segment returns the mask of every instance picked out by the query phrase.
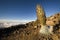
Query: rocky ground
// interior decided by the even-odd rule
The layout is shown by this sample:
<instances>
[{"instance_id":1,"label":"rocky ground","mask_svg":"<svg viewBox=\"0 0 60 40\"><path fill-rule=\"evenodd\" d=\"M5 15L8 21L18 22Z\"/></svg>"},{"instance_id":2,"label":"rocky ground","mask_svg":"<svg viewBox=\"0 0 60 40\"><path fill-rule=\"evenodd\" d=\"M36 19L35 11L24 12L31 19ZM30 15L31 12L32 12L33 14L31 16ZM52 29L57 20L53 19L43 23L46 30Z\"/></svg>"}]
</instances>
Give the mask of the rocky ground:
<instances>
[{"instance_id":1,"label":"rocky ground","mask_svg":"<svg viewBox=\"0 0 60 40\"><path fill-rule=\"evenodd\" d=\"M37 24L37 20L35 21L30 22L25 24L13 26L8 28L0 29L0 40L60 40L60 13L58 13L56 14L51 16L47 18L46 24L50 26L53 26L53 30L52 31L53 33L49 35L46 35L39 33L41 26Z\"/></svg>"}]
</instances>

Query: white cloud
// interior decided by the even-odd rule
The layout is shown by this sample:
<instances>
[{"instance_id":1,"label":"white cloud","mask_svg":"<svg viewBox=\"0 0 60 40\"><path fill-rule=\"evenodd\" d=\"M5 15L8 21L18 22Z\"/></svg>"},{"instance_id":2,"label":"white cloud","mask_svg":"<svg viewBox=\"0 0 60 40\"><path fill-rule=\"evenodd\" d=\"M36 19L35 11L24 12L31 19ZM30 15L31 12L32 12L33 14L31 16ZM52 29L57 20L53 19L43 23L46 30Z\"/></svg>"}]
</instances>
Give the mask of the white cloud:
<instances>
[{"instance_id":1,"label":"white cloud","mask_svg":"<svg viewBox=\"0 0 60 40\"><path fill-rule=\"evenodd\" d=\"M13 25L23 24L27 23L31 21L34 21L32 20L13 20L9 19L11 20L7 19L0 19L0 28L5 28L9 27Z\"/></svg>"},{"instance_id":2,"label":"white cloud","mask_svg":"<svg viewBox=\"0 0 60 40\"><path fill-rule=\"evenodd\" d=\"M0 22L29 22L34 20L21 20L9 19L0 19Z\"/></svg>"}]
</instances>

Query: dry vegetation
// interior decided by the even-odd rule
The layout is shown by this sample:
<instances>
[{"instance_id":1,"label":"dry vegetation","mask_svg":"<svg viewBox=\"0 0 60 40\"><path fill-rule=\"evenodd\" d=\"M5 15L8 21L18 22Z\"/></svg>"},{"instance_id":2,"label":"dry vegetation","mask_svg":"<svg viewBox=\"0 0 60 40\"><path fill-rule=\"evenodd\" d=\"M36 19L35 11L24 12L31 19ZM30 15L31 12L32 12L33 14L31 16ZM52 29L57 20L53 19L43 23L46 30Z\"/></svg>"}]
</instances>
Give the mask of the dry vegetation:
<instances>
[{"instance_id":1,"label":"dry vegetation","mask_svg":"<svg viewBox=\"0 0 60 40\"><path fill-rule=\"evenodd\" d=\"M58 24L54 23L55 25L53 26L53 34L50 34L50 35L44 35L39 33L39 30L40 30L41 26L36 26L38 24L36 23L37 21L34 22L34 21L22 25L16 25L16 26L13 26L9 28L0 29L0 40L60 40L60 21L59 18L58 19L59 21L56 21L56 22L59 22ZM53 22L53 20L49 20ZM53 15L52 17L54 17ZM55 16L56 18L57 16ZM47 25L49 24L49 23ZM56 14L57 15L57 14ZM51 18L51 17L50 18ZM54 19L55 20L55 19ZM48 21L47 21L48 22Z\"/></svg>"},{"instance_id":2,"label":"dry vegetation","mask_svg":"<svg viewBox=\"0 0 60 40\"><path fill-rule=\"evenodd\" d=\"M37 19L38 20L34 21L24 24L19 25L8 27L10 28L6 28L0 29L0 40L60 40L60 13L58 13L47 18L46 19L45 13L40 5L38 5L37 8L36 12L37 10ZM46 35L47 32L48 35ZM46 25L46 26L45 27L45 25ZM45 30L44 31L44 29L45 29ZM41 30L42 30L42 31L41 32ZM46 30L47 30L47 31L46 32Z\"/></svg>"}]
</instances>

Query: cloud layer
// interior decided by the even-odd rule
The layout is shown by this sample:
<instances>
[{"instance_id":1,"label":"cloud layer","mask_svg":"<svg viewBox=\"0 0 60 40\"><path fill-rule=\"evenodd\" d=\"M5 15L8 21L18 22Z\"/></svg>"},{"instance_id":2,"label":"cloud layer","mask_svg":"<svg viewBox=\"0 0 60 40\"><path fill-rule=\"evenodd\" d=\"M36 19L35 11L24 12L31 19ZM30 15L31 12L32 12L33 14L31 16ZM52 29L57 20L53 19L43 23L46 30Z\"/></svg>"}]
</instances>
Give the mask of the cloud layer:
<instances>
[{"instance_id":1,"label":"cloud layer","mask_svg":"<svg viewBox=\"0 0 60 40\"><path fill-rule=\"evenodd\" d=\"M29 22L33 20L12 20L0 19L0 28L5 28L16 25L20 24L24 24Z\"/></svg>"}]
</instances>

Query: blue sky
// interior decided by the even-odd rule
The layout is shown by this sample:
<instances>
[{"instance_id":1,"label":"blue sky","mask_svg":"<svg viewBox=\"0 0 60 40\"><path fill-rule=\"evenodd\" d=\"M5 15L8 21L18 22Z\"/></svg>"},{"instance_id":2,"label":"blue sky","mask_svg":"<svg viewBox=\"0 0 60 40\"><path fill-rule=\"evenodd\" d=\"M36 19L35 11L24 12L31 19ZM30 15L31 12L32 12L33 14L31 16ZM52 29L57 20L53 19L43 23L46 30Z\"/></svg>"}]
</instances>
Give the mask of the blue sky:
<instances>
[{"instance_id":1,"label":"blue sky","mask_svg":"<svg viewBox=\"0 0 60 40\"><path fill-rule=\"evenodd\" d=\"M60 0L0 0L0 19L10 19L23 20L35 20L36 18L36 5L39 4L43 6L44 10L45 10L46 16L49 16L54 14L60 12Z\"/></svg>"}]
</instances>

